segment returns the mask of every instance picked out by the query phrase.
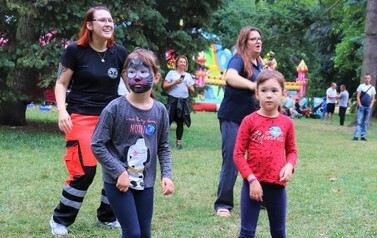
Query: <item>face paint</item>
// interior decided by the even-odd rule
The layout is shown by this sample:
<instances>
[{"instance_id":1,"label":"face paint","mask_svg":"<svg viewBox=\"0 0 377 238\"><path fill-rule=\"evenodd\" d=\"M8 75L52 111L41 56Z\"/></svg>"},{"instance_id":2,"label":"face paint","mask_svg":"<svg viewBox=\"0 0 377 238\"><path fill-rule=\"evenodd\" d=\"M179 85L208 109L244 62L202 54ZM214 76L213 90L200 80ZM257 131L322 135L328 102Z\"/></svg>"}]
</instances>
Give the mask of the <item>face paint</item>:
<instances>
[{"instance_id":1,"label":"face paint","mask_svg":"<svg viewBox=\"0 0 377 238\"><path fill-rule=\"evenodd\" d=\"M135 93L144 93L151 89L153 85L153 80L152 69L148 66L143 63L139 60L137 59L133 59L129 64L126 71L128 80L128 83L131 91Z\"/></svg>"}]
</instances>

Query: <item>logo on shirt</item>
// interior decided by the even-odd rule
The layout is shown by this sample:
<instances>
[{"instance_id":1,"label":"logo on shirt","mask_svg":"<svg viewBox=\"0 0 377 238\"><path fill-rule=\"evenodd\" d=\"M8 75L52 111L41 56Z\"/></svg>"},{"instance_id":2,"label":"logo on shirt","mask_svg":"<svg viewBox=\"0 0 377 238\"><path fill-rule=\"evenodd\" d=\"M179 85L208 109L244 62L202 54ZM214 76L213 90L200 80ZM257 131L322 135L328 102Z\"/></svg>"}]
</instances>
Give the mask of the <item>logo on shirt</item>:
<instances>
[{"instance_id":1,"label":"logo on shirt","mask_svg":"<svg viewBox=\"0 0 377 238\"><path fill-rule=\"evenodd\" d=\"M274 141L283 142L284 138L282 136L282 129L277 126L272 126L267 130L265 131L261 130L257 130L251 134L251 139L255 141L260 141L258 142L263 143L263 141Z\"/></svg>"},{"instance_id":2,"label":"logo on shirt","mask_svg":"<svg viewBox=\"0 0 377 238\"><path fill-rule=\"evenodd\" d=\"M147 135L154 135L156 131L156 125L151 123L148 123L146 126L145 131Z\"/></svg>"},{"instance_id":3,"label":"logo on shirt","mask_svg":"<svg viewBox=\"0 0 377 238\"><path fill-rule=\"evenodd\" d=\"M270 129L270 133L273 137L278 138L281 134L282 132L280 128L276 126L272 126Z\"/></svg>"},{"instance_id":4,"label":"logo on shirt","mask_svg":"<svg viewBox=\"0 0 377 238\"><path fill-rule=\"evenodd\" d=\"M109 68L107 73L110 78L115 79L118 77L118 70L115 68Z\"/></svg>"}]
</instances>

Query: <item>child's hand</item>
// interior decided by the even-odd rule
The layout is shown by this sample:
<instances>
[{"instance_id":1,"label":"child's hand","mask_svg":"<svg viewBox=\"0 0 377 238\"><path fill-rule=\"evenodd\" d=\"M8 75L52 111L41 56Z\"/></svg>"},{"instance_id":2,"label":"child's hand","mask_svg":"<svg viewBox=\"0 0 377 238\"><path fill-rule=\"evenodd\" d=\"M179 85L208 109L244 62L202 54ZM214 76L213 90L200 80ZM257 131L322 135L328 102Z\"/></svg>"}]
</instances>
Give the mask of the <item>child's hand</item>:
<instances>
[{"instance_id":1,"label":"child's hand","mask_svg":"<svg viewBox=\"0 0 377 238\"><path fill-rule=\"evenodd\" d=\"M128 175L127 171L125 171L118 177L117 181L116 186L119 190L121 192L126 192L128 189L130 185L129 175Z\"/></svg>"},{"instance_id":2,"label":"child's hand","mask_svg":"<svg viewBox=\"0 0 377 238\"><path fill-rule=\"evenodd\" d=\"M251 199L258 201L263 201L263 190L258 180L256 180L249 184L250 193L249 195Z\"/></svg>"},{"instance_id":3,"label":"child's hand","mask_svg":"<svg viewBox=\"0 0 377 238\"><path fill-rule=\"evenodd\" d=\"M281 170L279 175L280 181L289 182L292 177L293 165L289 163L287 163Z\"/></svg>"},{"instance_id":4,"label":"child's hand","mask_svg":"<svg viewBox=\"0 0 377 238\"><path fill-rule=\"evenodd\" d=\"M161 184L163 195L168 195L172 193L173 193L174 189L174 183L168 178L162 178Z\"/></svg>"}]
</instances>

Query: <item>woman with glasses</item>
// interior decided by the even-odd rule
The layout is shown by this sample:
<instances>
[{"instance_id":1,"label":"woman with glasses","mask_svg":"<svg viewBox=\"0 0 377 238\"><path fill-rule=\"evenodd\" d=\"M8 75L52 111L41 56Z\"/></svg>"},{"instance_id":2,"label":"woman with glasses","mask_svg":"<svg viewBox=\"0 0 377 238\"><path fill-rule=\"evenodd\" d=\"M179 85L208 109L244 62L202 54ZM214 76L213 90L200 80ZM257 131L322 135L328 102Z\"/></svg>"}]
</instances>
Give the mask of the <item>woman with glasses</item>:
<instances>
[{"instance_id":1,"label":"woman with glasses","mask_svg":"<svg viewBox=\"0 0 377 238\"><path fill-rule=\"evenodd\" d=\"M233 151L238 130L241 122L245 116L255 111L259 108L259 103L255 97L256 79L263 68L263 64L260 55L262 48L262 43L261 32L258 28L247 26L240 31L235 47L236 52L234 56L230 59L225 77L226 83L224 97L218 112L218 117L220 124L220 128L222 139L222 167L220 173L218 188L217 193L217 198L214 204L214 208L218 216L222 217L226 217L230 216L230 212L233 208L234 202L233 190L237 175L237 170L233 161Z\"/></svg>"},{"instance_id":2,"label":"woman with glasses","mask_svg":"<svg viewBox=\"0 0 377 238\"><path fill-rule=\"evenodd\" d=\"M114 34L114 23L109 9L103 6L97 6L89 9L84 18L80 31L78 40L68 45L61 57L57 81L55 87L55 92L58 109L58 128L65 133L66 143L66 151L63 158L65 162L69 175L65 182L60 200L51 217L50 224L52 234L60 236L68 235L67 227L74 223L88 189L94 178L96 171L97 161L90 148L90 141L101 112L109 102L118 97L117 91L120 80L120 72L128 53L124 47L115 43ZM112 227L120 227L106 197L104 190L102 188L101 203L97 211L98 224Z\"/></svg>"}]
</instances>

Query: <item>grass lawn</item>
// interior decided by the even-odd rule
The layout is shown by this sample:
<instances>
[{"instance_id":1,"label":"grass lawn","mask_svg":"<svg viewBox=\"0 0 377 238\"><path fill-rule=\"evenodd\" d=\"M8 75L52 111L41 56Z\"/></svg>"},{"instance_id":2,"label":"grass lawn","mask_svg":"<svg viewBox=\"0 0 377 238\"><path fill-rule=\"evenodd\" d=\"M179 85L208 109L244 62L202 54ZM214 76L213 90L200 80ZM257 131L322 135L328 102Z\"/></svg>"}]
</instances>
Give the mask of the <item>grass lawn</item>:
<instances>
[{"instance_id":1,"label":"grass lawn","mask_svg":"<svg viewBox=\"0 0 377 238\"><path fill-rule=\"evenodd\" d=\"M335 115L333 125L327 125L316 119L295 119L299 157L293 180L288 185L288 203L287 236L295 238L344 238L348 237L365 238L377 237L377 164L376 153L377 138L376 119L368 132L368 142L352 141L354 127L338 127L339 116ZM48 221L54 208L58 203L62 187L67 174L62 158L64 151L64 138L57 128L57 111L41 112L36 108L29 108L27 112L28 126L18 128L0 127L0 237L51 237ZM214 215L213 207L221 162L221 143L218 122L215 113L207 112L192 113L192 128L185 128L184 137L184 150L178 150L172 147L172 157L176 192L171 196L163 197L158 183L155 188L156 195L153 222L153 237L162 238L220 238L237 237L240 223L239 213L239 198L241 179L237 180L235 191L236 205L230 218L219 218ZM69 227L70 237L119 237L120 230L101 228L96 225L96 209L99 204L101 184L100 168L96 177L88 193L82 208L75 223ZM259 218L257 238L269 237L269 227L266 212L262 211ZM175 125L171 131L171 145L175 144ZM346 125L353 119L353 115L348 115Z\"/></svg>"}]
</instances>

